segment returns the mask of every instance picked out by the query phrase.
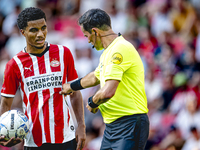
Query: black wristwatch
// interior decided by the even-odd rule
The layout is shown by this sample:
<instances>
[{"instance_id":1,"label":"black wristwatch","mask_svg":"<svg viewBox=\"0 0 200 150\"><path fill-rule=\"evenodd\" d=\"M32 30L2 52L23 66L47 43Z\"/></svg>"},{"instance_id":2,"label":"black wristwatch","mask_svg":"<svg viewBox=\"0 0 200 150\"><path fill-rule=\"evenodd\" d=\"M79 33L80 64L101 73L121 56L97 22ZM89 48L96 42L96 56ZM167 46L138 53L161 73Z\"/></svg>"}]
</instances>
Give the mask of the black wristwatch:
<instances>
[{"instance_id":1,"label":"black wristwatch","mask_svg":"<svg viewBox=\"0 0 200 150\"><path fill-rule=\"evenodd\" d=\"M91 108L95 108L99 106L100 105L95 104L92 99L93 97L92 95L88 100L88 104Z\"/></svg>"}]
</instances>

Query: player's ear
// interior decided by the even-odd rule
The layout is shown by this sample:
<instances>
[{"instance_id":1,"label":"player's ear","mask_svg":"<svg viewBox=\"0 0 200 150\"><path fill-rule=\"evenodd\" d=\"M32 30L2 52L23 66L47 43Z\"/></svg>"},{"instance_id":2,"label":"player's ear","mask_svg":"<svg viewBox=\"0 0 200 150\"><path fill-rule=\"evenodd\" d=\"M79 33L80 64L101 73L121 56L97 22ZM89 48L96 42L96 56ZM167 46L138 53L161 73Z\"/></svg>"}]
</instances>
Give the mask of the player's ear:
<instances>
[{"instance_id":1,"label":"player's ear","mask_svg":"<svg viewBox=\"0 0 200 150\"><path fill-rule=\"evenodd\" d=\"M22 29L20 29L21 34L24 36L25 36L25 31Z\"/></svg>"}]
</instances>

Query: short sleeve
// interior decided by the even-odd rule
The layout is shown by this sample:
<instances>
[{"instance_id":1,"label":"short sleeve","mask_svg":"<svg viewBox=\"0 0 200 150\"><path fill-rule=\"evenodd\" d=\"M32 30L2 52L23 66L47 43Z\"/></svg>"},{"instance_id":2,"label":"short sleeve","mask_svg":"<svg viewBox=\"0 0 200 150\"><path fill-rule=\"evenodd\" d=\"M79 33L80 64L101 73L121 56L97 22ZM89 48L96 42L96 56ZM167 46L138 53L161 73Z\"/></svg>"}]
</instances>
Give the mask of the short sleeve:
<instances>
[{"instance_id":1,"label":"short sleeve","mask_svg":"<svg viewBox=\"0 0 200 150\"><path fill-rule=\"evenodd\" d=\"M120 45L118 45L117 49L114 50L116 51L113 51L108 59L108 63L105 70L105 76L104 74L105 80L111 79L118 80L122 81L121 80L123 75L123 73L127 70L133 65L134 56L133 52L134 53L133 49L126 48L126 46L122 44Z\"/></svg>"},{"instance_id":2,"label":"short sleeve","mask_svg":"<svg viewBox=\"0 0 200 150\"><path fill-rule=\"evenodd\" d=\"M17 75L18 75L20 74L16 72L16 67L15 69L14 65L9 65L11 64L7 63L5 68L4 75L3 83L1 91L1 95L5 97L14 97L17 90L19 86L19 80Z\"/></svg>"},{"instance_id":3,"label":"short sleeve","mask_svg":"<svg viewBox=\"0 0 200 150\"><path fill-rule=\"evenodd\" d=\"M65 57L64 58L66 62L67 66L67 82L73 81L74 80L78 78L78 76L77 71L76 71L73 57L69 49L65 47L64 46L65 52Z\"/></svg>"}]
</instances>

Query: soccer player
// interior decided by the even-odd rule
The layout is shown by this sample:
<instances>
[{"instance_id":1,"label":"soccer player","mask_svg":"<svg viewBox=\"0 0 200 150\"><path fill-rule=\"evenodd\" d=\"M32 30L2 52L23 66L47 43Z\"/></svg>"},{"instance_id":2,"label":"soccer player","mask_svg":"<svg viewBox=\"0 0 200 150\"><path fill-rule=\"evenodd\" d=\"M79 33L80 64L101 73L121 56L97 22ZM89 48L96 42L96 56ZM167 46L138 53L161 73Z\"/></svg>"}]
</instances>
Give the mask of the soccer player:
<instances>
[{"instance_id":1,"label":"soccer player","mask_svg":"<svg viewBox=\"0 0 200 150\"><path fill-rule=\"evenodd\" d=\"M5 77L1 91L0 115L11 109L11 105L17 89L20 88L21 94L23 101L23 110L25 114L29 119L30 131L25 138L24 147L25 150L45 150L49 149L66 150L71 150L82 149L84 145L86 137L82 96L80 91L74 92L70 96L71 103L78 123L78 126L75 132L74 124L68 105L65 100L65 96L58 93L62 90L62 83L71 82L77 79L78 76L74 66L74 61L70 50L66 47L59 45L54 45L46 42L47 28L45 12L38 8L31 7L23 10L19 15L17 20L17 24L22 34L26 39L27 46L9 61L6 66L4 74ZM5 140L5 136L0 136L0 144L4 146L9 147L21 142L21 140L12 138L8 141Z\"/></svg>"},{"instance_id":2,"label":"soccer player","mask_svg":"<svg viewBox=\"0 0 200 150\"><path fill-rule=\"evenodd\" d=\"M79 18L79 24L84 35L84 36L88 38L88 42L93 44L96 49L99 50L104 49L104 50L100 58L99 64L95 71L90 73L84 77L77 80L69 84L64 84L63 89L59 94L72 94L73 92L100 84L101 88L93 96L88 99L87 109L93 113L96 113L100 109L103 118L106 125L101 146L101 150L143 150L147 141L149 132L149 120L147 114L148 113L147 102L144 83L144 68L139 54L131 43L124 39L122 35L114 33L111 27L111 23L109 15L105 11L98 9L90 9Z\"/></svg>"}]
</instances>

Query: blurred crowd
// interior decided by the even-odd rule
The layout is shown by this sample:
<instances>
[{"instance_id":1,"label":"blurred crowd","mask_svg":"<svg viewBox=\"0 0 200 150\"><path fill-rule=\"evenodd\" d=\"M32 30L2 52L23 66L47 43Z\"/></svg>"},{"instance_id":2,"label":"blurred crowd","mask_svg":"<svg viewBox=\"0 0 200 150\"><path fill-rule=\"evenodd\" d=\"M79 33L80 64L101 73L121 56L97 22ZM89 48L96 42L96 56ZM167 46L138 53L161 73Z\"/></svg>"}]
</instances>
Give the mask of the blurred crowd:
<instances>
[{"instance_id":1,"label":"blurred crowd","mask_svg":"<svg viewBox=\"0 0 200 150\"><path fill-rule=\"evenodd\" d=\"M78 17L90 8L100 8L106 11L110 15L113 29L116 33L120 32L123 36L133 44L141 56L145 69L145 85L148 103L150 124L150 132L148 141L145 150L200 150L200 0L0 0L0 87L2 86L5 64L17 53L23 49L26 45L24 37L20 33L16 23L16 19L20 11L25 8L32 6L41 8L46 13L47 17L48 33L46 41L53 44L60 44L68 47L71 51L75 60L75 64L79 77L83 77L88 73L96 68L102 51L96 51L87 41L84 37L77 23ZM85 117L87 137L86 144L84 150L99 150L104 129L104 124L100 112L92 114L85 108ZM85 105L86 105L88 97L92 96L98 89L98 85L97 87L81 90ZM15 97L12 109L21 109L21 98L18 91ZM12 148L6 148L0 147L0 149L7 150L23 149L23 145L19 145Z\"/></svg>"}]
</instances>

